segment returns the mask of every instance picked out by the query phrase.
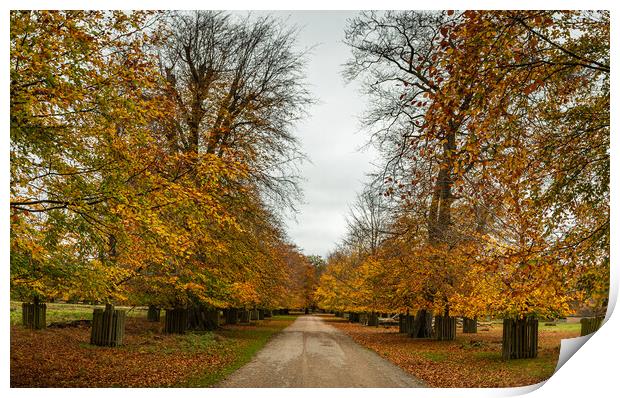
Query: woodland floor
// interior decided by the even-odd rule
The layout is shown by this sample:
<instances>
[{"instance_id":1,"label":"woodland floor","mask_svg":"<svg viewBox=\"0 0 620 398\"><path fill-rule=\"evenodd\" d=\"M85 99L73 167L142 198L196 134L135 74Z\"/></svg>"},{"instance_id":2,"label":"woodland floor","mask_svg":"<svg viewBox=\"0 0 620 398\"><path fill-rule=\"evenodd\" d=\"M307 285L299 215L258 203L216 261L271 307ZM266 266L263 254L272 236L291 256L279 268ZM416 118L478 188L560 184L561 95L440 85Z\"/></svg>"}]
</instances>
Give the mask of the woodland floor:
<instances>
[{"instance_id":1,"label":"woodland floor","mask_svg":"<svg viewBox=\"0 0 620 398\"><path fill-rule=\"evenodd\" d=\"M124 346L116 348L95 347L89 344L90 327L50 328L39 331L28 330L19 325L11 325L10 372L10 387L208 387L219 381L249 361L259 349L265 345L271 336L294 322L295 316L276 316L270 319L255 322L249 326L227 325L215 332L189 333L182 335L166 335L161 332L164 323L154 323L146 321L145 317L127 317ZM48 323L59 320L48 314Z\"/></svg>"},{"instance_id":2,"label":"woodland floor","mask_svg":"<svg viewBox=\"0 0 620 398\"><path fill-rule=\"evenodd\" d=\"M463 334L458 330L456 341L437 341L429 339L413 339L398 333L398 327L368 327L339 318L324 318L327 322L349 335L354 341L374 351L426 383L431 387L512 387L536 384L549 378L554 372L558 359L561 339L579 337L581 325L560 323L555 326L539 326L539 350L537 358L505 361L501 357L502 323L494 323L486 327L479 327L477 334Z\"/></svg>"}]
</instances>

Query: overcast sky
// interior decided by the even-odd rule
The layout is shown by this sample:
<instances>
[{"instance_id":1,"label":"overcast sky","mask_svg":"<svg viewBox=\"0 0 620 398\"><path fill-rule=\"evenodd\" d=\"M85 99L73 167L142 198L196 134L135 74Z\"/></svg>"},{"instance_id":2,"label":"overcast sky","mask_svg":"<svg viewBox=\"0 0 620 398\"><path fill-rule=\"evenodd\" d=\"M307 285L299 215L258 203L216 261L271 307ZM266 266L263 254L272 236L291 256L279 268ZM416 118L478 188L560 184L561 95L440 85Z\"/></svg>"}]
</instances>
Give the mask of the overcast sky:
<instances>
[{"instance_id":1,"label":"overcast sky","mask_svg":"<svg viewBox=\"0 0 620 398\"><path fill-rule=\"evenodd\" d=\"M350 49L342 42L347 19L356 15L357 11L272 11L271 15L301 27L298 44L301 49L316 45L308 59L307 76L310 90L319 102L310 109L310 116L298 125L295 132L301 141L303 150L312 162L301 166L301 173L306 180L303 184L305 199L295 220L287 220L288 232L293 241L307 254L318 254L324 256L333 249L345 233L345 218L350 204L354 201L356 193L361 191L366 174L371 170L371 161L375 158L372 151L358 151L367 139L367 135L359 131L359 117L366 106L365 99L359 94L359 85L355 82L346 84L342 77L342 66L350 56Z\"/></svg>"}]
</instances>

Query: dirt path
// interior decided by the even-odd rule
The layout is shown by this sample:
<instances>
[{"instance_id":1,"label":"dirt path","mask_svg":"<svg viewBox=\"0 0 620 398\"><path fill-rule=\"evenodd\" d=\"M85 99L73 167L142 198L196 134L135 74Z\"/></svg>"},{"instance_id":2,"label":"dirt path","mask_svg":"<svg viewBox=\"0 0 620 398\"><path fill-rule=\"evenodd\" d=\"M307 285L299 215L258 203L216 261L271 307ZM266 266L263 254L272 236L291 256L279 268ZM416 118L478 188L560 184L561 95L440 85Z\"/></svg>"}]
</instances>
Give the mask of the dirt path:
<instances>
[{"instance_id":1,"label":"dirt path","mask_svg":"<svg viewBox=\"0 0 620 398\"><path fill-rule=\"evenodd\" d=\"M362 347L338 330L324 322L320 316L309 315L299 317L293 324L285 329L268 343L251 362L239 369L215 387L396 387L422 387L423 383L373 352Z\"/></svg>"}]
</instances>

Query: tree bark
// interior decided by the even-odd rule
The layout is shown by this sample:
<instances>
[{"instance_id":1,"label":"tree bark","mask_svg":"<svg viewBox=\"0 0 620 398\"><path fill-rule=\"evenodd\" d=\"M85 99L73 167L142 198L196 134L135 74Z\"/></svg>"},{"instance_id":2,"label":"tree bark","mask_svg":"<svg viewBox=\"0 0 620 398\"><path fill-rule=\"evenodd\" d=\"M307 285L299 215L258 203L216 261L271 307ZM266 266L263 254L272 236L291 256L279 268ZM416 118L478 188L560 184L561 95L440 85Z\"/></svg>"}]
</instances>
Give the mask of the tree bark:
<instances>
[{"instance_id":1,"label":"tree bark","mask_svg":"<svg viewBox=\"0 0 620 398\"><path fill-rule=\"evenodd\" d=\"M153 305L149 305L149 306L147 314L147 320L151 322L159 322L160 320L161 313L161 309Z\"/></svg>"},{"instance_id":2,"label":"tree bark","mask_svg":"<svg viewBox=\"0 0 620 398\"><path fill-rule=\"evenodd\" d=\"M409 331L410 337L417 338L433 338L432 321L432 312L425 309L417 310L417 313L413 320L412 330Z\"/></svg>"}]
</instances>

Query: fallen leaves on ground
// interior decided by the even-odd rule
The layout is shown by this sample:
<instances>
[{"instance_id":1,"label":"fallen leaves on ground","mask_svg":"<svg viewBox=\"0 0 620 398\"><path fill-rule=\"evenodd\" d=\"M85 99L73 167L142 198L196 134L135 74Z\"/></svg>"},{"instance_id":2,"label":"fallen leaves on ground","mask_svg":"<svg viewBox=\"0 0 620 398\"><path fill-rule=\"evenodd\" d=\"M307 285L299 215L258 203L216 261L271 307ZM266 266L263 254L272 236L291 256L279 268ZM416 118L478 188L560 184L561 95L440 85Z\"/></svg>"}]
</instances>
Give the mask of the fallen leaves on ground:
<instances>
[{"instance_id":1,"label":"fallen leaves on ground","mask_svg":"<svg viewBox=\"0 0 620 398\"><path fill-rule=\"evenodd\" d=\"M553 374L559 355L560 339L578 337L578 332L570 331L539 331L539 349L538 358L506 361L501 358L501 350L502 330L501 325L492 325L486 330L480 330L475 334L463 334L458 331L456 341L437 341L429 339L413 339L398 333L398 327L366 327L356 323L350 323L345 320L331 318L330 323L351 337L354 341L372 350L425 382L431 387L511 387L535 384L547 379Z\"/></svg>"},{"instance_id":2,"label":"fallen leaves on ground","mask_svg":"<svg viewBox=\"0 0 620 398\"><path fill-rule=\"evenodd\" d=\"M260 329L264 325L289 321L266 321L257 326L227 326L218 332L190 333L183 335L165 335L161 333L161 325L141 319L127 318L124 345L116 348L98 347L89 345L90 327L80 327L34 331L17 326L11 327L11 387L159 387L183 385L189 380L200 377L205 374L219 372L236 360L245 345L250 344L247 331Z\"/></svg>"}]
</instances>

